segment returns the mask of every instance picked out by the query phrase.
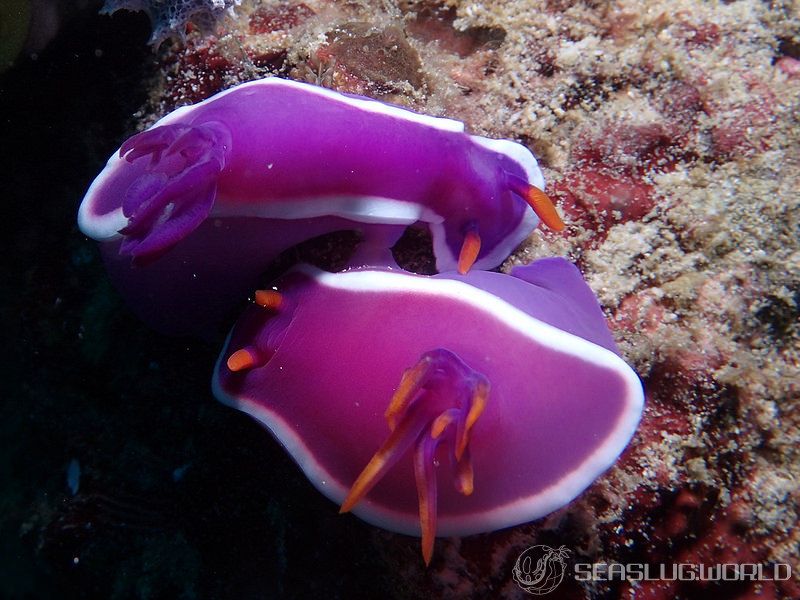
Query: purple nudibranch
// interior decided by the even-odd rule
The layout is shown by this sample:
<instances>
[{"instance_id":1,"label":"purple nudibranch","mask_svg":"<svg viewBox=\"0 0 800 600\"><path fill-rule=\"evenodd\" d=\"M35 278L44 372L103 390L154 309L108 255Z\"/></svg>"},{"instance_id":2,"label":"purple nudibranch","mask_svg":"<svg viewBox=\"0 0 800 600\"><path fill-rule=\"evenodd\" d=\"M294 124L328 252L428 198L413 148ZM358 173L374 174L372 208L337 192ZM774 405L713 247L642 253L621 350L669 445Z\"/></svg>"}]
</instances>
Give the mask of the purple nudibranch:
<instances>
[{"instance_id":1,"label":"purple nudibranch","mask_svg":"<svg viewBox=\"0 0 800 600\"><path fill-rule=\"evenodd\" d=\"M574 265L558 257L515 268L508 275L492 272L446 273L428 277L385 268L356 269L334 274L303 265L286 274L273 289L260 292L230 334L214 372L213 389L218 399L251 415L270 430L324 495L367 521L390 530L421 536L424 560L429 563L435 535L464 535L495 530L536 519L566 505L614 463L633 435L643 410L643 387L633 370L621 359L596 299Z\"/></svg>"},{"instance_id":2,"label":"purple nudibranch","mask_svg":"<svg viewBox=\"0 0 800 600\"><path fill-rule=\"evenodd\" d=\"M411 223L425 223L431 230L438 271L496 268L537 225L540 217L553 230L564 226L543 190L544 180L535 158L524 146L508 140L493 140L465 133L463 122L426 116L366 98L346 95L308 84L268 77L236 86L195 105L179 108L124 143L90 187L79 209L79 228L101 244L109 272L135 312L152 327L172 333L198 333L216 324L257 283L258 277L280 252L310 238L336 230L358 229L372 245L390 247Z\"/></svg>"}]
</instances>

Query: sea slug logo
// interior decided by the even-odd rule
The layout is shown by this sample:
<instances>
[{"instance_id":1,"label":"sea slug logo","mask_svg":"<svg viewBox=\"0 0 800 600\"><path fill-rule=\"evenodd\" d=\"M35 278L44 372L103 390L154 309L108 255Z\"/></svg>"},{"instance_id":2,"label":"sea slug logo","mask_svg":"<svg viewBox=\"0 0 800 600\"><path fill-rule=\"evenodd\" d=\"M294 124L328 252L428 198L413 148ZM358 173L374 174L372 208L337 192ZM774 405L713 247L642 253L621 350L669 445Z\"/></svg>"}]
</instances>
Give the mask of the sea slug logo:
<instances>
[{"instance_id":1,"label":"sea slug logo","mask_svg":"<svg viewBox=\"0 0 800 600\"><path fill-rule=\"evenodd\" d=\"M534 595L543 595L552 592L563 580L565 573L566 565L565 561L571 551L562 545L557 550L546 545L535 545L524 551L518 558L512 572L513 580L525 591Z\"/></svg>"},{"instance_id":2,"label":"sea slug logo","mask_svg":"<svg viewBox=\"0 0 800 600\"><path fill-rule=\"evenodd\" d=\"M533 595L542 596L555 590L567 576L579 584L583 582L622 581L634 582L643 581L784 581L792 579L792 565L785 563L732 563L710 564L697 563L657 564L605 562L586 563L570 561L570 574L567 573L567 560L572 552L563 545L556 549L546 545L535 545L525 550L518 558L512 570L513 579L523 591Z\"/></svg>"}]
</instances>

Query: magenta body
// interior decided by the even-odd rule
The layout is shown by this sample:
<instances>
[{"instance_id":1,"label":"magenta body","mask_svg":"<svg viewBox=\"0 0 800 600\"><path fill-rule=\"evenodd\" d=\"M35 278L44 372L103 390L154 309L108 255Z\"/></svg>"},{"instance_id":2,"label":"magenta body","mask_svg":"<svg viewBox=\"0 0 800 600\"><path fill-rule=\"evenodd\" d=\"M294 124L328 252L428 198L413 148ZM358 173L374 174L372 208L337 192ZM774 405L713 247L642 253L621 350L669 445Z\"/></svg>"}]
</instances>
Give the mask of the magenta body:
<instances>
[{"instance_id":1,"label":"magenta body","mask_svg":"<svg viewBox=\"0 0 800 600\"><path fill-rule=\"evenodd\" d=\"M279 252L315 235L341 228L361 230L368 239L374 226L397 226L396 235L384 241L391 245L411 223L423 223L431 229L438 270L454 270L467 231L478 231L482 244L474 269L492 268L500 264L539 222L524 200L511 191L509 177L541 188L545 185L534 156L523 146L507 140L492 140L466 134L461 122L425 116L365 98L347 96L306 84L270 78L234 87L196 105L175 110L146 131L128 140L90 187L78 213L82 231L108 246L109 261L116 254L142 270L161 261L171 261L170 276L182 281L198 276L208 280L205 295L214 305L223 303L213 296L218 287L204 272L205 264L182 246L204 225L216 219L241 219L224 223L230 232L223 243L235 243L242 219L263 221L263 247L252 249L258 259L243 254L226 265L229 271L241 270L239 290L255 285L251 272L262 271ZM149 288L139 295L151 298L150 308L139 308L141 313L173 314L173 301L160 295L159 278L128 273L122 264L112 265L112 276L124 292L127 276L136 279L135 288ZM307 232L301 227L282 228L286 220L310 223ZM217 243L205 245L210 256L219 250ZM172 333L188 332L182 327L174 327ZM157 320L151 325L170 330Z\"/></svg>"},{"instance_id":2,"label":"magenta body","mask_svg":"<svg viewBox=\"0 0 800 600\"><path fill-rule=\"evenodd\" d=\"M286 303L276 314L257 306L247 309L232 333L215 371L214 390L219 399L249 413L270 429L319 489L338 504L389 432L383 414L405 371L429 351L447 351L490 382L488 406L473 428L470 447L475 483L474 493L466 497L444 482L453 477L445 443L438 449L439 535L459 535L487 531L535 519L569 502L614 462L633 434L641 413L643 397L639 379L619 357L596 300L573 265L561 259L546 259L506 274L473 271L466 276L444 274L428 278L380 268L332 274L303 267L276 284ZM353 511L364 519L394 531L418 534L420 525L411 456L404 456ZM231 372L224 361L238 348L251 348L260 364L243 372ZM447 397L450 389L461 389L456 381L422 409L435 416L459 399Z\"/></svg>"}]
</instances>

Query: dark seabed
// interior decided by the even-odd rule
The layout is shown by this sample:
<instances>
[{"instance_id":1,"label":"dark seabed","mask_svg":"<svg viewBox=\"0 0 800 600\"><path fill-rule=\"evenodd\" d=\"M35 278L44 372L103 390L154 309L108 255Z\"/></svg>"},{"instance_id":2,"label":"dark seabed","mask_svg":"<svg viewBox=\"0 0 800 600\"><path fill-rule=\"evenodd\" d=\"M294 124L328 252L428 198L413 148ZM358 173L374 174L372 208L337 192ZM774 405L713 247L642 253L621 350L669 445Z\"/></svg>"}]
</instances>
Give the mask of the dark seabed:
<instances>
[{"instance_id":1,"label":"dark seabed","mask_svg":"<svg viewBox=\"0 0 800 600\"><path fill-rule=\"evenodd\" d=\"M0 289L4 342L0 477L0 598L192 598L355 597L359 594L378 595L387 584L370 549L375 530L351 517L340 517L335 506L318 494L270 437L246 416L216 403L210 391L210 375L219 345L165 338L144 328L125 308L107 280L96 246L76 229L76 210L87 186L135 125L134 114L147 99L143 83L155 67L147 20L140 15L98 17L94 7L72 16L37 60L24 59L0 76L1 145L3 156L2 192L7 248L2 255L4 283Z\"/></svg>"}]
</instances>

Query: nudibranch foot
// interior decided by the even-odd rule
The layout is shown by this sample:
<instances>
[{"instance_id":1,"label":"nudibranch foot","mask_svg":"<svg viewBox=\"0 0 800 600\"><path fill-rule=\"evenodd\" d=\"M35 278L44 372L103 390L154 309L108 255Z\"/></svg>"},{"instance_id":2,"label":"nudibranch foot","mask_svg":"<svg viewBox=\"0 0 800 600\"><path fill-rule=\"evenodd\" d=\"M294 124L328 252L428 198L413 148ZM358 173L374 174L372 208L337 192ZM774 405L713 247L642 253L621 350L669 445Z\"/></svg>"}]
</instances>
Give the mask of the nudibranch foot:
<instances>
[{"instance_id":1,"label":"nudibranch foot","mask_svg":"<svg viewBox=\"0 0 800 600\"><path fill-rule=\"evenodd\" d=\"M221 124L207 123L196 126L174 124L161 126L138 134L123 144L119 152L120 157L131 164L131 173L134 177L124 192L121 205L122 213L128 220L127 225L118 231L124 236L120 249L122 254L131 256L135 262L142 264L157 258L196 229L208 216L216 199L218 177L225 164L224 137Z\"/></svg>"},{"instance_id":2,"label":"nudibranch foot","mask_svg":"<svg viewBox=\"0 0 800 600\"><path fill-rule=\"evenodd\" d=\"M442 441L449 440L455 490L468 497L473 491L473 469L468 449L471 430L486 406L491 386L485 376L472 369L451 351L440 348L424 354L416 364L405 371L384 415L391 432L356 480L342 504L340 512L348 512L372 489L413 443L414 446L414 469L419 507L422 553L426 565L430 563L436 531L437 509L437 492L436 451Z\"/></svg>"}]
</instances>

